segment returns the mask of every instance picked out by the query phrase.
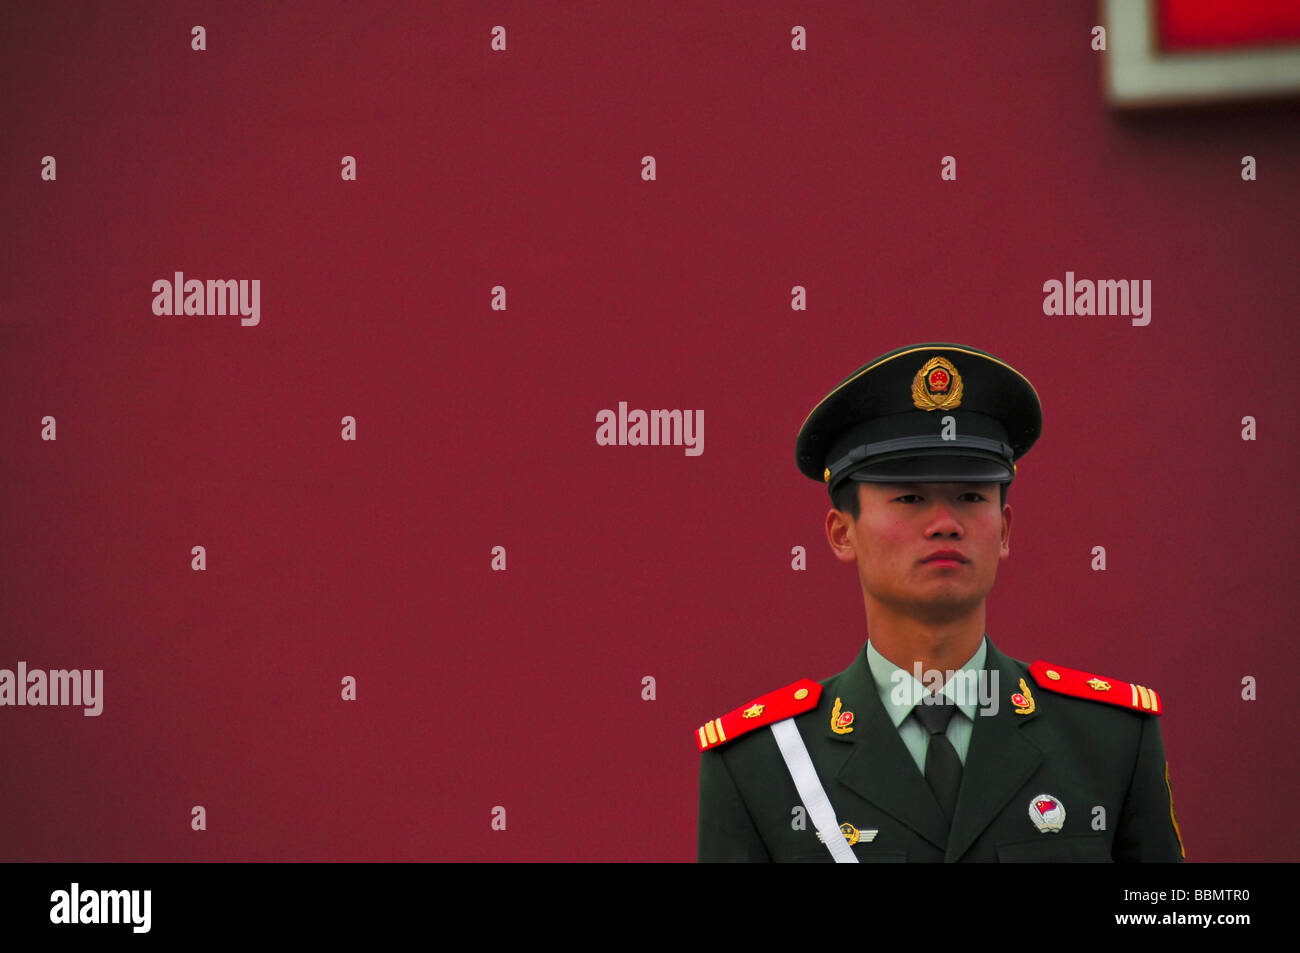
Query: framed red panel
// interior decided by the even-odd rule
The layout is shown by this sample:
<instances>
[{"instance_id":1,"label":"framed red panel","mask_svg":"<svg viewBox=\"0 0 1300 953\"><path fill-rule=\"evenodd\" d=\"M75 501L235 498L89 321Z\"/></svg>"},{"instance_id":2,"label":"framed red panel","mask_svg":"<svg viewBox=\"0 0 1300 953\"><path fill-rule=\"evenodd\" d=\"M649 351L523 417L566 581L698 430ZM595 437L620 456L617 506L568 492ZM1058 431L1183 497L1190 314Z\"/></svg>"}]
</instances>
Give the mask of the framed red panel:
<instances>
[{"instance_id":1,"label":"framed red panel","mask_svg":"<svg viewBox=\"0 0 1300 953\"><path fill-rule=\"evenodd\" d=\"M1125 108L1208 103L1237 100L1300 97L1300 3L1290 0L1102 0L1100 17L1107 32L1104 77L1105 94L1112 107Z\"/></svg>"}]
</instances>

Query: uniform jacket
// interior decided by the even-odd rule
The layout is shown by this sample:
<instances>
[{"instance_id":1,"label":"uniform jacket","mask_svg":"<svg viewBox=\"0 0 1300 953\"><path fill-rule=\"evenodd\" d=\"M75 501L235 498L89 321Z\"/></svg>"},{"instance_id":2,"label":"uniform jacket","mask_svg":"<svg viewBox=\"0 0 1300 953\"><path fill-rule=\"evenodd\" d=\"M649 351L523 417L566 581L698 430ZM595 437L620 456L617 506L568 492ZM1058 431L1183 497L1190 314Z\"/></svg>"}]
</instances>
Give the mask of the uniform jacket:
<instances>
[{"instance_id":1,"label":"uniform jacket","mask_svg":"<svg viewBox=\"0 0 1300 953\"><path fill-rule=\"evenodd\" d=\"M794 718L838 821L877 834L851 847L860 862L1092 862L1181 861L1184 856L1173 810L1158 716L1107 703L1055 693L1036 684L1026 664L999 653L990 640L984 669L996 673L997 714L977 712L950 837L942 811L881 703L863 648L849 668L825 681L816 707ZM799 823L800 798L770 728L762 726L701 753L699 861L833 861L809 816ZM1045 794L1066 809L1060 832L1041 832L1031 819L1031 802ZM831 711L837 700L853 714L852 733L832 732ZM1023 678L1032 693L1034 711L1017 715L1011 699Z\"/></svg>"}]
</instances>

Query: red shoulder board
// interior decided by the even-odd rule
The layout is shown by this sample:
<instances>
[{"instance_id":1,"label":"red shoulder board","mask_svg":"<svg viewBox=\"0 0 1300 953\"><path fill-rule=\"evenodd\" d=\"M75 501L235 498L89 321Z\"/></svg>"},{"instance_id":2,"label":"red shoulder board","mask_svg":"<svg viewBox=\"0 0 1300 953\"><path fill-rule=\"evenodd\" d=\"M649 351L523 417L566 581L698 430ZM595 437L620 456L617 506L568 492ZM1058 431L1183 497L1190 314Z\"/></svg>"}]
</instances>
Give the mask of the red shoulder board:
<instances>
[{"instance_id":1,"label":"red shoulder board","mask_svg":"<svg viewBox=\"0 0 1300 953\"><path fill-rule=\"evenodd\" d=\"M1164 706L1155 690L1147 687L1106 677L1099 676L1091 672L1071 669L1038 660L1029 667L1030 673L1039 686L1058 693L1100 702L1105 702L1146 713L1161 714Z\"/></svg>"},{"instance_id":2,"label":"red shoulder board","mask_svg":"<svg viewBox=\"0 0 1300 953\"><path fill-rule=\"evenodd\" d=\"M812 709L818 704L822 688L820 684L809 679L802 679L786 687L763 696L727 714L711 720L697 730L697 741L701 751L714 747L757 728L763 727Z\"/></svg>"}]
</instances>

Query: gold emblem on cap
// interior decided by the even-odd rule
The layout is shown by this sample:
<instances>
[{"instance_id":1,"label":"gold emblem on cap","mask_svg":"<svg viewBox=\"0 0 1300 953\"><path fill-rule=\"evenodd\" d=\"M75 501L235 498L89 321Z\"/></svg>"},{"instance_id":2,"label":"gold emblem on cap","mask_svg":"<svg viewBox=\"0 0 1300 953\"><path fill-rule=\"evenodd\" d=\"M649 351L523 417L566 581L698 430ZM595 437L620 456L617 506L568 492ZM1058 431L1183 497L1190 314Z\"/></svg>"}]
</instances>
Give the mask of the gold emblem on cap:
<instances>
[{"instance_id":1,"label":"gold emblem on cap","mask_svg":"<svg viewBox=\"0 0 1300 953\"><path fill-rule=\"evenodd\" d=\"M1095 691L1109 691L1111 687L1108 683L1094 676L1086 683Z\"/></svg>"},{"instance_id":2,"label":"gold emblem on cap","mask_svg":"<svg viewBox=\"0 0 1300 953\"><path fill-rule=\"evenodd\" d=\"M765 706L761 704L756 703L744 711L742 717L745 718L754 718L760 716L764 710Z\"/></svg>"},{"instance_id":3,"label":"gold emblem on cap","mask_svg":"<svg viewBox=\"0 0 1300 953\"><path fill-rule=\"evenodd\" d=\"M960 405L964 387L961 377L952 363L945 358L936 356L927 361L915 375L912 385L912 399L916 407L926 411L951 409Z\"/></svg>"},{"instance_id":4,"label":"gold emblem on cap","mask_svg":"<svg viewBox=\"0 0 1300 953\"><path fill-rule=\"evenodd\" d=\"M794 698L797 700L802 700L806 698L809 693L807 689L803 688L797 690L794 694Z\"/></svg>"},{"instance_id":5,"label":"gold emblem on cap","mask_svg":"<svg viewBox=\"0 0 1300 953\"><path fill-rule=\"evenodd\" d=\"M1059 673L1054 670L1049 669L1045 673L1048 678L1054 680L1059 680L1061 677Z\"/></svg>"}]
</instances>

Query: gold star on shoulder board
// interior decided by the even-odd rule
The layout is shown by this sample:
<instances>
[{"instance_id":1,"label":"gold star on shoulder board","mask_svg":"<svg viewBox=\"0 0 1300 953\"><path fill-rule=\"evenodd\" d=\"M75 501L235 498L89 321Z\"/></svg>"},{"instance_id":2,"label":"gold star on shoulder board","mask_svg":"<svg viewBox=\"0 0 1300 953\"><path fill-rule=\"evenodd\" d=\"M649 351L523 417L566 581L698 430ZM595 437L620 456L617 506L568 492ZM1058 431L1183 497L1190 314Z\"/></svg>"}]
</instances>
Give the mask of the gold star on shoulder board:
<instances>
[{"instance_id":1,"label":"gold star on shoulder board","mask_svg":"<svg viewBox=\"0 0 1300 953\"><path fill-rule=\"evenodd\" d=\"M1110 684L1098 678L1094 677L1086 683L1095 691L1109 691L1111 687Z\"/></svg>"},{"instance_id":2,"label":"gold star on shoulder board","mask_svg":"<svg viewBox=\"0 0 1300 953\"><path fill-rule=\"evenodd\" d=\"M764 710L765 706L764 705L756 703L744 711L742 717L747 718L754 718L760 716Z\"/></svg>"}]
</instances>

